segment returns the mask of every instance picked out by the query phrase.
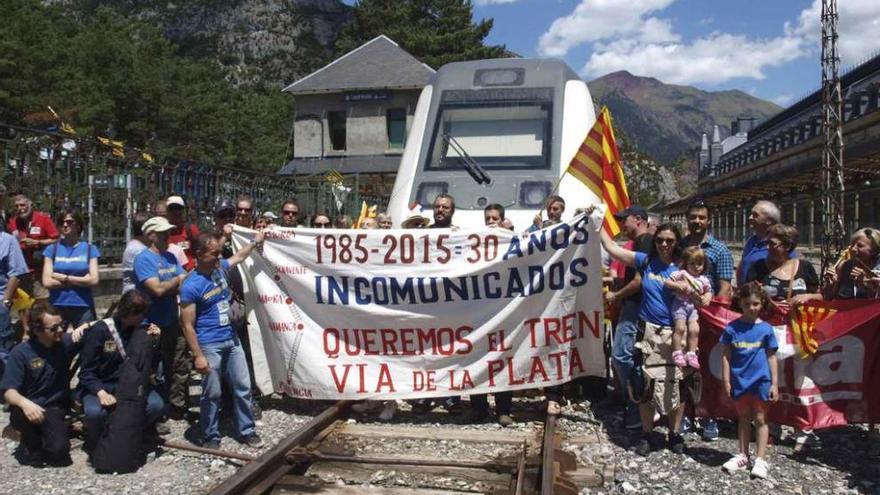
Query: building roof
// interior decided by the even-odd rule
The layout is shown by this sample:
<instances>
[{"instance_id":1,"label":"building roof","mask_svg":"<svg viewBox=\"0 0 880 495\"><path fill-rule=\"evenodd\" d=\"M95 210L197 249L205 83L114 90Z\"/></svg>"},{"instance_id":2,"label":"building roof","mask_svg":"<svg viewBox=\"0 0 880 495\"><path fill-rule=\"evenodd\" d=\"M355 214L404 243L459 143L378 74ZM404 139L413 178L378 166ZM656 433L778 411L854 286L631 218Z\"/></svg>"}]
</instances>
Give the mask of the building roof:
<instances>
[{"instance_id":1,"label":"building roof","mask_svg":"<svg viewBox=\"0 0 880 495\"><path fill-rule=\"evenodd\" d=\"M418 60L385 35L381 35L349 52L320 69L287 86L283 91L296 95L343 92L348 91L386 89L420 89L426 85L436 71Z\"/></svg>"},{"instance_id":2,"label":"building roof","mask_svg":"<svg viewBox=\"0 0 880 495\"><path fill-rule=\"evenodd\" d=\"M278 175L310 175L329 172L335 170L343 174L364 173L397 173L402 155L363 155L361 156L353 156L298 158L292 160L279 170Z\"/></svg>"}]
</instances>

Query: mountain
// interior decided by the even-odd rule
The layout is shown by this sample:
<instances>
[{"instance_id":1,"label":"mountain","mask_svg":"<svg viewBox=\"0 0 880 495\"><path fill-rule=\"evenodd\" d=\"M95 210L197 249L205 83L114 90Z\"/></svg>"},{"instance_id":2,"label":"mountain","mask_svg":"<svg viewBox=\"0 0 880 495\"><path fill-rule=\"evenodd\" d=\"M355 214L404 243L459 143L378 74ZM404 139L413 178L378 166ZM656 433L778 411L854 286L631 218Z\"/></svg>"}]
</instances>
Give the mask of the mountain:
<instances>
[{"instance_id":1,"label":"mountain","mask_svg":"<svg viewBox=\"0 0 880 495\"><path fill-rule=\"evenodd\" d=\"M101 8L110 8L158 27L168 39L178 44L184 54L197 58L211 58L225 69L228 79L235 84L267 82L276 86L284 86L324 65L332 59L333 45L342 26L350 18L350 7L338 0L194 0L175 2L162 2L137 0L51 0L47 3L61 4L76 15L89 16Z\"/></svg>"},{"instance_id":2,"label":"mountain","mask_svg":"<svg viewBox=\"0 0 880 495\"><path fill-rule=\"evenodd\" d=\"M616 132L623 134L631 146L649 155L662 164L671 165L688 156L689 152L700 145L701 133L711 133L713 125L717 124L729 133L729 123L741 115L753 116L760 122L783 109L775 104L749 95L739 90L710 92L687 86L665 84L655 78L634 76L625 70L608 74L587 83L598 108L604 105L609 108L614 119Z\"/></svg>"}]
</instances>

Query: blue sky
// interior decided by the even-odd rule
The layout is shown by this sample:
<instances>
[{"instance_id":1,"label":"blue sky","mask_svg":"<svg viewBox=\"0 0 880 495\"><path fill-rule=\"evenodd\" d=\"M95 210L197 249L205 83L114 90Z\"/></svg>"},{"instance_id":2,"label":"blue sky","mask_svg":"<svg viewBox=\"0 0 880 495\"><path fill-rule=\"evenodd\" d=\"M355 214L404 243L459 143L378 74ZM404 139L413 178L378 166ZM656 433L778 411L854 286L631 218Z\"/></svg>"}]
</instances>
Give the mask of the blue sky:
<instances>
[{"instance_id":1,"label":"blue sky","mask_svg":"<svg viewBox=\"0 0 880 495\"><path fill-rule=\"evenodd\" d=\"M820 84L819 55L819 0L525 0L475 0L475 19L494 17L494 28L488 39L489 44L502 44L525 57L552 56L562 58L587 80L618 70L625 70L638 75L655 77L664 82L691 85L708 90L739 89L784 106L817 89ZM880 0L840 0L840 45L843 67L854 65L880 50Z\"/></svg>"}]
</instances>

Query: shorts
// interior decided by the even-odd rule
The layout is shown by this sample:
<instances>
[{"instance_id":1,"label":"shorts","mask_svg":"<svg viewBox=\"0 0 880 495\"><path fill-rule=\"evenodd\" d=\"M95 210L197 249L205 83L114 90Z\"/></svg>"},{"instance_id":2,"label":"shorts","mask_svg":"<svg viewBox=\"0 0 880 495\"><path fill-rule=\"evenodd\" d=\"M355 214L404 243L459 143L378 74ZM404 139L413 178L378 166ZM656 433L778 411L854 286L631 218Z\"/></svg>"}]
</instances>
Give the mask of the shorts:
<instances>
[{"instance_id":1,"label":"shorts","mask_svg":"<svg viewBox=\"0 0 880 495\"><path fill-rule=\"evenodd\" d=\"M671 308L672 317L673 321L678 321L682 320L689 321L699 321L699 312L692 301L675 298L672 303Z\"/></svg>"},{"instance_id":2,"label":"shorts","mask_svg":"<svg viewBox=\"0 0 880 495\"><path fill-rule=\"evenodd\" d=\"M734 400L736 412L741 413L752 411L760 411L766 413L767 407L767 403L759 397L751 393L744 393L738 398Z\"/></svg>"},{"instance_id":3,"label":"shorts","mask_svg":"<svg viewBox=\"0 0 880 495\"><path fill-rule=\"evenodd\" d=\"M23 276L20 280L19 288L26 292L34 299L49 299L49 291L41 284L40 275L35 271L27 275Z\"/></svg>"}]
</instances>

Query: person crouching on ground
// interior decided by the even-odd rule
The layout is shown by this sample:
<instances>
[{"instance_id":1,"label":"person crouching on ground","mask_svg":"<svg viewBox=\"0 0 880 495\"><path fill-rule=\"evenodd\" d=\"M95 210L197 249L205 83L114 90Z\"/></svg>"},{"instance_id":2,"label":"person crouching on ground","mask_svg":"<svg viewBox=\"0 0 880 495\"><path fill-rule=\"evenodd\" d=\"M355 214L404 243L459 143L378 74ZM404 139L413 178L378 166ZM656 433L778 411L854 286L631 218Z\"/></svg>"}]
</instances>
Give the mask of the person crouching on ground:
<instances>
[{"instance_id":1,"label":"person crouching on ground","mask_svg":"<svg viewBox=\"0 0 880 495\"><path fill-rule=\"evenodd\" d=\"M749 468L749 445L752 433L752 422L756 424L756 456L750 474L758 478L767 478L768 465L765 459L769 433L767 418L767 403L778 399L778 377L776 353L778 347L773 328L767 323L759 320L759 315L771 305L769 298L758 283L750 282L736 291L743 316L727 325L721 337L722 351L722 377L726 393L735 402L738 418L739 453L723 464L724 471L731 472Z\"/></svg>"},{"instance_id":2,"label":"person crouching on ground","mask_svg":"<svg viewBox=\"0 0 880 495\"><path fill-rule=\"evenodd\" d=\"M106 418L116 403L115 395L122 366L127 356L128 345L134 331L141 326L150 309L150 300L148 296L134 288L123 295L113 317L96 322L87 333L83 341L78 392L84 409L86 428L85 452L91 453L103 431ZM154 433L156 421L165 413L165 403L156 389L152 389L147 396L145 430ZM161 330L154 324L148 324L147 333L157 339Z\"/></svg>"},{"instance_id":3,"label":"person crouching on ground","mask_svg":"<svg viewBox=\"0 0 880 495\"><path fill-rule=\"evenodd\" d=\"M47 464L53 466L66 466L71 464L68 430L64 418L69 406L70 364L77 351L77 343L82 334L80 330L73 333L64 333L65 324L58 311L42 301L34 305L29 314L29 339L16 345L11 352L0 385L5 401L11 406L10 421L13 427L21 433L21 442L15 456L22 464L36 466Z\"/></svg>"},{"instance_id":4,"label":"person crouching on ground","mask_svg":"<svg viewBox=\"0 0 880 495\"><path fill-rule=\"evenodd\" d=\"M232 328L229 311L232 295L227 278L229 270L245 260L264 239L264 232L258 231L255 235L254 240L227 259L221 259L221 242L215 235L204 234L199 237L199 248L196 254L197 264L195 269L185 281L180 291L181 321L187 343L194 357L194 367L203 377L200 407L200 421L203 447L220 448L219 413L221 394L221 376L225 378L234 396L232 401L237 436L240 441L254 448L262 446L262 441L256 430L252 407L251 386L245 354L238 336Z\"/></svg>"}]
</instances>

